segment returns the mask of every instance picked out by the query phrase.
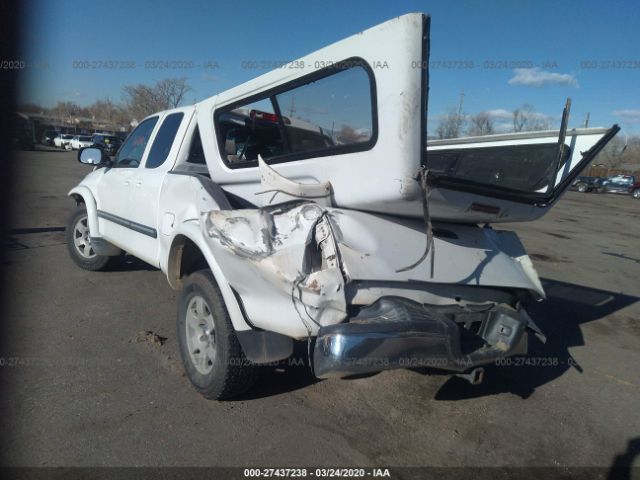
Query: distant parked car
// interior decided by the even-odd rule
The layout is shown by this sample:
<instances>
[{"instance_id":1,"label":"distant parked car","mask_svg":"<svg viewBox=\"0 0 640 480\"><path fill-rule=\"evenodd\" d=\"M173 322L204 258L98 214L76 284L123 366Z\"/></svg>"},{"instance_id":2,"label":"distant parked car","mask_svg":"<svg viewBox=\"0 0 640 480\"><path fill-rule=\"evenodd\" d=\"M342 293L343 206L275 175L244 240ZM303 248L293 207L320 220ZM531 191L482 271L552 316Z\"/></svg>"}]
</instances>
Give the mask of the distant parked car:
<instances>
[{"instance_id":1,"label":"distant parked car","mask_svg":"<svg viewBox=\"0 0 640 480\"><path fill-rule=\"evenodd\" d=\"M603 183L602 190L606 193L631 194L634 198L639 199L640 197L640 179L632 175L618 175L608 179Z\"/></svg>"},{"instance_id":2,"label":"distant parked car","mask_svg":"<svg viewBox=\"0 0 640 480\"><path fill-rule=\"evenodd\" d=\"M70 134L61 134L54 138L54 145L59 148L67 148L67 146L73 138L74 136Z\"/></svg>"},{"instance_id":3,"label":"distant parked car","mask_svg":"<svg viewBox=\"0 0 640 480\"><path fill-rule=\"evenodd\" d=\"M41 144L46 145L53 145L54 140L58 135L59 137L59 132L58 132L54 130L45 130L41 138Z\"/></svg>"},{"instance_id":4,"label":"distant parked car","mask_svg":"<svg viewBox=\"0 0 640 480\"><path fill-rule=\"evenodd\" d=\"M92 137L88 136L84 136L80 135L82 136L75 136L71 139L70 144L72 149L75 150L79 150L79 149L91 146L93 144L92 139Z\"/></svg>"},{"instance_id":5,"label":"distant parked car","mask_svg":"<svg viewBox=\"0 0 640 480\"><path fill-rule=\"evenodd\" d=\"M93 137L93 146L101 149L106 155L111 156L115 155L122 144L122 140L118 137L113 135L101 134L95 134Z\"/></svg>"},{"instance_id":6,"label":"distant parked car","mask_svg":"<svg viewBox=\"0 0 640 480\"><path fill-rule=\"evenodd\" d=\"M605 179L601 177L585 176L580 176L575 179L571 186L571 190L576 190L582 193L591 192L599 192Z\"/></svg>"}]
</instances>

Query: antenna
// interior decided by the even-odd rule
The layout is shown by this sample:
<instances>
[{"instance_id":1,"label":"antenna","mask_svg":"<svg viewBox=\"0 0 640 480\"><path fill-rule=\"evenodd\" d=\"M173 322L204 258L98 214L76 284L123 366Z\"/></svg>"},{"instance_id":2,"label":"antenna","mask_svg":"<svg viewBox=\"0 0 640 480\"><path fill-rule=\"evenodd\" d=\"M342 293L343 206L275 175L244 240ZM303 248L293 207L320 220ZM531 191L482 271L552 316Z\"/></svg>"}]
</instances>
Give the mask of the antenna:
<instances>
[{"instance_id":1,"label":"antenna","mask_svg":"<svg viewBox=\"0 0 640 480\"><path fill-rule=\"evenodd\" d=\"M292 117L294 116L295 110L295 95L292 94L291 99L289 112L289 116Z\"/></svg>"},{"instance_id":2,"label":"antenna","mask_svg":"<svg viewBox=\"0 0 640 480\"><path fill-rule=\"evenodd\" d=\"M462 115L464 100L465 95L464 90L461 90L460 97L459 107L458 114L459 119Z\"/></svg>"}]
</instances>

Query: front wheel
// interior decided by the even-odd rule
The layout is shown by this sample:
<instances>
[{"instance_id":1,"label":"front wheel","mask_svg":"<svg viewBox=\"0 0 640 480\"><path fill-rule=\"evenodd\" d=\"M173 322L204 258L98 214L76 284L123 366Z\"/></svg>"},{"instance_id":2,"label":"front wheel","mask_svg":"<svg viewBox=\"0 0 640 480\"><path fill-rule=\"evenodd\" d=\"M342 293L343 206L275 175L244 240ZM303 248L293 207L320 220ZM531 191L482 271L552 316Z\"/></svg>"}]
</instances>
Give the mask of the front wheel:
<instances>
[{"instance_id":1,"label":"front wheel","mask_svg":"<svg viewBox=\"0 0 640 480\"><path fill-rule=\"evenodd\" d=\"M639 188L632 191L632 197L635 199L640 199L640 188Z\"/></svg>"},{"instance_id":2,"label":"front wheel","mask_svg":"<svg viewBox=\"0 0 640 480\"><path fill-rule=\"evenodd\" d=\"M106 270L116 257L104 256L96 254L91 244L91 239L89 233L87 209L84 204L79 204L69 219L66 228L67 249L74 263L84 269L92 271Z\"/></svg>"},{"instance_id":3,"label":"front wheel","mask_svg":"<svg viewBox=\"0 0 640 480\"><path fill-rule=\"evenodd\" d=\"M579 183L577 187L578 192L583 193L585 193L587 190L587 185L583 183Z\"/></svg>"},{"instance_id":4,"label":"front wheel","mask_svg":"<svg viewBox=\"0 0 640 480\"><path fill-rule=\"evenodd\" d=\"M190 275L184 282L178 305L177 332L182 361L188 377L196 390L208 399L223 400L239 395L249 389L257 379L257 367L246 359L234 330L221 293L210 270L201 270Z\"/></svg>"}]
</instances>

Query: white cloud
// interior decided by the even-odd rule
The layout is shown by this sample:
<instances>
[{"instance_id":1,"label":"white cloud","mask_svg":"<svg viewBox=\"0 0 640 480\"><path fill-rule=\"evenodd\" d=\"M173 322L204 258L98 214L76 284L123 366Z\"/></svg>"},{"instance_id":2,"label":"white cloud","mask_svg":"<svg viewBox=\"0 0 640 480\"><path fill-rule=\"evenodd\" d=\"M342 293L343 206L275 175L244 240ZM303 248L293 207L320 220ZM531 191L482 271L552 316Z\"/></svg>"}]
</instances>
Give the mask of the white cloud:
<instances>
[{"instance_id":1,"label":"white cloud","mask_svg":"<svg viewBox=\"0 0 640 480\"><path fill-rule=\"evenodd\" d=\"M561 116L557 115L553 115L547 114L540 112L530 112L529 114L532 118L540 120L552 121L561 118Z\"/></svg>"},{"instance_id":2,"label":"white cloud","mask_svg":"<svg viewBox=\"0 0 640 480\"><path fill-rule=\"evenodd\" d=\"M507 82L512 85L519 85L539 87L550 85L563 85L572 86L577 88L579 86L577 80L574 75L551 72L543 70L538 67L532 68L520 68L514 69L515 75Z\"/></svg>"},{"instance_id":3,"label":"white cloud","mask_svg":"<svg viewBox=\"0 0 640 480\"><path fill-rule=\"evenodd\" d=\"M625 109L621 110L614 110L611 115L619 117L625 122L634 124L636 123L640 123L640 109L636 110L632 109Z\"/></svg>"},{"instance_id":4,"label":"white cloud","mask_svg":"<svg viewBox=\"0 0 640 480\"><path fill-rule=\"evenodd\" d=\"M489 116L494 119L508 119L512 118L512 112L504 109L493 109L485 112Z\"/></svg>"},{"instance_id":5,"label":"white cloud","mask_svg":"<svg viewBox=\"0 0 640 480\"><path fill-rule=\"evenodd\" d=\"M513 131L513 123L509 122L498 122L493 125L495 133L508 133Z\"/></svg>"},{"instance_id":6,"label":"white cloud","mask_svg":"<svg viewBox=\"0 0 640 480\"><path fill-rule=\"evenodd\" d=\"M513 110L500 109L494 109L485 111L483 112L487 114L494 120L511 120L513 117ZM556 115L549 115L541 112L533 111L527 112L528 116L535 119L552 121L559 117Z\"/></svg>"},{"instance_id":7,"label":"white cloud","mask_svg":"<svg viewBox=\"0 0 640 480\"><path fill-rule=\"evenodd\" d=\"M72 90L71 91L67 91L63 92L63 96L67 98L71 97L74 98L82 98L84 97L84 93L80 91L76 91Z\"/></svg>"}]
</instances>

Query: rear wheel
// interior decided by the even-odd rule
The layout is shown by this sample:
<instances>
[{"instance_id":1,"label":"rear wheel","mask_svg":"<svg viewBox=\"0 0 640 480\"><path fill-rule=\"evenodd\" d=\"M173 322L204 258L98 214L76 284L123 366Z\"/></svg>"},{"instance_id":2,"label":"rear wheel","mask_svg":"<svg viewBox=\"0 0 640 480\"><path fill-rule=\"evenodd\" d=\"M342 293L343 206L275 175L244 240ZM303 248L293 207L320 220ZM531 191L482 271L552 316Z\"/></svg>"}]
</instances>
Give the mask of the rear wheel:
<instances>
[{"instance_id":1,"label":"rear wheel","mask_svg":"<svg viewBox=\"0 0 640 480\"><path fill-rule=\"evenodd\" d=\"M86 208L84 204L79 204L69 219L66 228L67 249L74 263L85 270L96 271L107 269L116 257L104 256L96 254L91 243L88 224L88 216Z\"/></svg>"},{"instance_id":2,"label":"rear wheel","mask_svg":"<svg viewBox=\"0 0 640 480\"><path fill-rule=\"evenodd\" d=\"M634 199L640 199L640 188L632 191L632 195Z\"/></svg>"},{"instance_id":3,"label":"rear wheel","mask_svg":"<svg viewBox=\"0 0 640 480\"><path fill-rule=\"evenodd\" d=\"M221 293L210 270L202 270L192 274L185 280L178 304L177 333L182 361L188 377L195 389L208 399L224 400L238 395L249 389L257 379L257 367L246 359L234 330Z\"/></svg>"},{"instance_id":4,"label":"rear wheel","mask_svg":"<svg viewBox=\"0 0 640 480\"><path fill-rule=\"evenodd\" d=\"M577 189L580 193L585 193L587 190L587 185L583 183L579 183L581 184L578 184Z\"/></svg>"}]
</instances>

